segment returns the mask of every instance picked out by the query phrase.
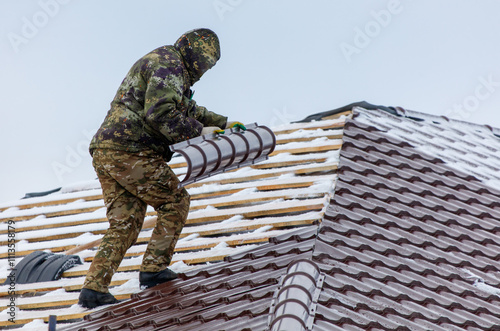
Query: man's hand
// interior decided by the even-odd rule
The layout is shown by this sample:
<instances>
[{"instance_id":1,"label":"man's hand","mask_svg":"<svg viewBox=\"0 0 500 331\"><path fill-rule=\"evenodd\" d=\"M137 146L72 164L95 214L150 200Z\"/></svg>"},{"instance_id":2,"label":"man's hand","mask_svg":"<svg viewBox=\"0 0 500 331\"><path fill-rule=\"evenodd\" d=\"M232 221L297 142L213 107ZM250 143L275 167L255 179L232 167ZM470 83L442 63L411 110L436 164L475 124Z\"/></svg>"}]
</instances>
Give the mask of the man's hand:
<instances>
[{"instance_id":1,"label":"man's hand","mask_svg":"<svg viewBox=\"0 0 500 331\"><path fill-rule=\"evenodd\" d=\"M201 130L201 135L204 135L214 133L222 132L224 130L222 130L218 127L214 126L211 126L207 127L203 127L202 132Z\"/></svg>"},{"instance_id":2,"label":"man's hand","mask_svg":"<svg viewBox=\"0 0 500 331\"><path fill-rule=\"evenodd\" d=\"M243 123L242 123L238 121L230 121L232 122L227 122L226 127L226 129L232 128L236 128L237 127L243 130L246 130L246 128Z\"/></svg>"}]
</instances>

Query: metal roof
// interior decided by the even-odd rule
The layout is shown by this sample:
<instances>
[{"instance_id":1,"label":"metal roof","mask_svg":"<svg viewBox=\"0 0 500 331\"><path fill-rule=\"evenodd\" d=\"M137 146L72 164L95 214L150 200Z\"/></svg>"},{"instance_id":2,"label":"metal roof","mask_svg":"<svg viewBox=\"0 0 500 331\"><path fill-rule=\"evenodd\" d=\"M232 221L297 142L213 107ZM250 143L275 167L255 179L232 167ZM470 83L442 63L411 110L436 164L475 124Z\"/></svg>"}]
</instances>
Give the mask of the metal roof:
<instances>
[{"instance_id":1,"label":"metal roof","mask_svg":"<svg viewBox=\"0 0 500 331\"><path fill-rule=\"evenodd\" d=\"M129 299L88 314L83 320L68 324L66 330L357 330L375 329L452 330L496 329L500 323L500 261L500 201L500 152L500 130L397 108L367 109L354 106L353 118L346 120L340 149L338 130L344 124L329 119L340 112L336 110L310 116L317 122L289 124L279 132L277 154L263 168L219 179L219 187L202 186L190 188L201 200L192 206L191 222L183 236L202 235L177 246L179 260L189 261L193 265L227 255L223 261L181 273L179 279L132 295ZM19 201L19 210L2 210L27 228L40 220L34 219L43 209L48 221L68 226L73 219L66 215L71 206L29 208ZM103 221L96 202L74 202L75 214L84 209L90 213L78 218L78 223ZM314 192L311 185L328 179L335 182L334 191L321 189L312 196L303 196L309 201L293 200L295 189L308 185L307 194ZM201 259L204 249L229 241L234 248L260 242L251 249L220 254L214 249ZM118 275L117 285L136 275L125 273L137 267L134 257L142 251L138 248L131 251L131 260ZM60 194L61 201L73 201L83 195L99 200L98 191ZM251 198L234 193L258 186L258 204ZM66 273L65 283L80 276L87 270L82 266ZM79 318L85 314L71 314L66 307L57 319ZM277 227L279 231L248 233L264 225ZM74 279L72 285L63 285L66 291L76 291L82 278ZM25 312L35 315L27 301L21 298L19 304ZM287 197L278 207L264 202L277 197ZM23 250L29 252L40 234L32 236L33 243L22 243ZM317 130L326 143L311 145ZM332 154L321 154L331 150L341 157L332 165ZM196 211L211 204L221 207L217 210ZM212 190L226 192L225 196L205 195ZM32 286L25 289L20 284L20 290L30 293L40 290ZM44 304L42 295L28 299ZM62 239L46 245L68 245ZM308 129L307 140L296 133ZM60 300L67 303L66 297L78 293L66 293ZM207 228L202 224L208 217L211 222ZM246 219L231 219L242 214ZM138 243L147 239L146 232ZM328 206L319 212L325 201ZM44 291L51 286L43 284Z\"/></svg>"},{"instance_id":2,"label":"metal roof","mask_svg":"<svg viewBox=\"0 0 500 331\"><path fill-rule=\"evenodd\" d=\"M425 140L418 146L409 142L414 137L436 138L428 126L438 126L444 136L448 130L458 134L451 143L458 149L470 143L470 138L483 128L479 126L455 127L456 122L441 118L443 124L437 123L435 118L417 113L392 113L357 109L353 119L346 122L334 195L320 225L299 229L291 233L271 239L269 243L208 268L185 274L178 280L137 294L132 299L87 316L83 322L71 326L80 330L150 329L165 330L327 330L405 329L424 330L496 329L500 323L500 281L498 277L500 244L500 193L487 182L472 175L475 163L488 168L488 159L470 158L462 161L425 151ZM490 129L479 134L488 137L488 146L478 145L478 149L500 149L500 141ZM404 126L406 139L390 131Z\"/></svg>"}]
</instances>

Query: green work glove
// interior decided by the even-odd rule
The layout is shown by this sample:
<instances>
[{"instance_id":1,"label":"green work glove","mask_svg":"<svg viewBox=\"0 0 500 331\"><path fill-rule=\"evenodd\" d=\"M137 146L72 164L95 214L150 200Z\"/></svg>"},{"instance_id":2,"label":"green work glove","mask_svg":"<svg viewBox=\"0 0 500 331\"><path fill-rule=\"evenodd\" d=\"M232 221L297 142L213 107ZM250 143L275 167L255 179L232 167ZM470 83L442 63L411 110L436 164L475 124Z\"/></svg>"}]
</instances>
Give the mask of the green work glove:
<instances>
[{"instance_id":1,"label":"green work glove","mask_svg":"<svg viewBox=\"0 0 500 331\"><path fill-rule=\"evenodd\" d=\"M218 127L214 126L209 126L207 127L203 127L203 128L200 135L204 135L214 133L220 133L222 131L223 134L225 132Z\"/></svg>"},{"instance_id":2,"label":"green work glove","mask_svg":"<svg viewBox=\"0 0 500 331\"><path fill-rule=\"evenodd\" d=\"M226 127L226 129L231 128L240 128L242 130L246 130L246 128L243 123L236 121L230 121L232 122L227 122Z\"/></svg>"}]
</instances>

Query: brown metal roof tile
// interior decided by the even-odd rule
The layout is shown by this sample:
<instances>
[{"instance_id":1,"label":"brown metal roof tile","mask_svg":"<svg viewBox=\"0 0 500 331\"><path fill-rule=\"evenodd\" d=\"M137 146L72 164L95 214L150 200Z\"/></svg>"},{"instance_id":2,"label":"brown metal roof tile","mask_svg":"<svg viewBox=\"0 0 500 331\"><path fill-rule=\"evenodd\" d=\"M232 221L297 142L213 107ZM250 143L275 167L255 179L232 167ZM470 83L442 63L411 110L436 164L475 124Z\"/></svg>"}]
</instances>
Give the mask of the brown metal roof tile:
<instances>
[{"instance_id":1,"label":"brown metal roof tile","mask_svg":"<svg viewBox=\"0 0 500 331\"><path fill-rule=\"evenodd\" d=\"M234 256L226 261L201 270L179 274L180 278L133 295L131 299L109 307L87 316L84 322L74 324L74 329L95 329L104 325L112 330L132 329L136 330L159 329L192 330L198 327L202 329L211 328L235 329L239 326L247 324L250 330L256 328L264 329L268 319L269 308L278 285L278 281L292 261L302 258L311 259L317 225L296 231L293 235L283 236L249 253Z\"/></svg>"},{"instance_id":2,"label":"brown metal roof tile","mask_svg":"<svg viewBox=\"0 0 500 331\"><path fill-rule=\"evenodd\" d=\"M318 262L327 275L324 287L332 289L321 298L345 297L331 307L343 312L342 323L350 326L348 307L359 312L365 309L373 314L373 321L379 323L382 315L409 327L410 320L417 325L427 324L431 330L448 324L454 327L490 327L498 322L497 297L492 301L491 295L477 290L469 276L460 270L469 269L479 277L485 277L493 287L498 283L491 274L500 268L496 262L500 243L495 234L498 229L498 193L468 174L457 172L435 157L417 152L406 144L375 129L364 132L366 126L353 120L346 125L335 195L326 211L325 219L321 226L313 259Z\"/></svg>"},{"instance_id":3,"label":"brown metal roof tile","mask_svg":"<svg viewBox=\"0 0 500 331\"><path fill-rule=\"evenodd\" d=\"M495 171L496 166L488 164L489 154L481 144L481 135L474 133L474 142L466 141L471 134L462 128L449 128L435 120L417 119L420 115L395 109L396 116L373 110L373 126L356 117L346 122L335 191L319 227L313 226L270 240L269 244L228 258L222 263L200 270L182 274L179 280L133 296L131 300L94 314L82 325L143 330L204 330L233 329L264 330L277 321L298 323L298 328L312 323L311 330L403 330L492 329L500 324L500 297L491 291L500 286L499 271L500 192L482 182L470 172L455 170L437 151L459 153L463 146L471 157L471 164L476 164L486 171ZM308 265L299 271L287 270L288 266L303 258ZM434 154L413 147L420 139L434 148ZM396 129L408 136L407 141L389 133ZM321 286L316 282L318 274L325 278ZM297 281L286 285L285 279ZM483 290L487 285L491 286L490 292ZM447 136L452 129L454 136Z\"/></svg>"}]
</instances>

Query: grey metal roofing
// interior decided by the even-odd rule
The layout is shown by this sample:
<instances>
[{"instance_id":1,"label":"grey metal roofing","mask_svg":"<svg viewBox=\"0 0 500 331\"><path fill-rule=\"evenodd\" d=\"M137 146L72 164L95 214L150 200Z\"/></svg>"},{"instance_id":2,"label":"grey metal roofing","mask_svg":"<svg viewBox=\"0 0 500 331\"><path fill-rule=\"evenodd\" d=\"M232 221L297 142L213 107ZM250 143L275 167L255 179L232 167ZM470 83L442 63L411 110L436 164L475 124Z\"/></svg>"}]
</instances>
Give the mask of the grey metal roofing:
<instances>
[{"instance_id":1,"label":"grey metal roofing","mask_svg":"<svg viewBox=\"0 0 500 331\"><path fill-rule=\"evenodd\" d=\"M204 269L181 275L181 279L135 294L132 299L86 316L84 321L72 325L71 330L284 330L363 330L367 329L426 330L483 330L500 329L500 236L500 192L492 186L497 178L495 172L500 142L494 129L397 109L396 115L384 111L355 109L353 119L346 122L335 191L321 223L270 239L269 243ZM492 152L481 157L475 153L486 150ZM478 169L486 169L480 179ZM467 157L458 157L462 149Z\"/></svg>"}]
</instances>

